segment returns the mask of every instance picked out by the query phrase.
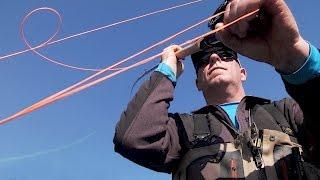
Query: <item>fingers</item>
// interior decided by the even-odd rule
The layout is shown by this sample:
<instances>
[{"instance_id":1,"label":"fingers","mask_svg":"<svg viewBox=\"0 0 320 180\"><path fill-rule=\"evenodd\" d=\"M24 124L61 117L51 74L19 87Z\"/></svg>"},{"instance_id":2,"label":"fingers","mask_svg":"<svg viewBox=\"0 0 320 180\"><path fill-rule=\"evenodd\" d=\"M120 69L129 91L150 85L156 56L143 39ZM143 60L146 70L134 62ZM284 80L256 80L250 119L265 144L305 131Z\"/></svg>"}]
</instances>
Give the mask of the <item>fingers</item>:
<instances>
[{"instance_id":1,"label":"fingers","mask_svg":"<svg viewBox=\"0 0 320 180\"><path fill-rule=\"evenodd\" d=\"M238 36L240 37L238 38L243 38L247 36L247 33L250 27L248 21L240 21L237 27L238 27L239 31Z\"/></svg>"},{"instance_id":2,"label":"fingers","mask_svg":"<svg viewBox=\"0 0 320 180\"><path fill-rule=\"evenodd\" d=\"M220 40L224 44L233 50L239 53L252 59L258 60L260 61L265 60L266 63L270 59L269 54L268 46L264 41L263 39L260 39L256 37L240 38L236 35L232 34L226 29L222 29L222 30L216 33L216 38ZM217 23L216 28L223 26L223 23Z\"/></svg>"},{"instance_id":3,"label":"fingers","mask_svg":"<svg viewBox=\"0 0 320 180\"><path fill-rule=\"evenodd\" d=\"M231 22L248 13L260 8L261 4L262 5L260 0L233 0L227 5L226 10L227 11L224 15L224 23L226 24ZM249 22L256 17L253 15L249 17L244 19L228 28L228 30L230 33L242 38L246 37L249 29Z\"/></svg>"},{"instance_id":4,"label":"fingers","mask_svg":"<svg viewBox=\"0 0 320 180\"><path fill-rule=\"evenodd\" d=\"M222 42L223 42L223 44L232 49L238 52L240 47L241 47L241 42L238 37L231 33L226 29L222 29L216 33L216 38ZM218 23L215 28L217 29L218 28L223 26L225 24L221 23Z\"/></svg>"},{"instance_id":5,"label":"fingers","mask_svg":"<svg viewBox=\"0 0 320 180\"><path fill-rule=\"evenodd\" d=\"M176 52L182 49L180 46L176 45L171 45L163 50L162 57L161 56L162 63L164 63L168 65L178 78L180 76L183 71L184 67L183 63L179 60L177 58L175 54L175 52Z\"/></svg>"},{"instance_id":6,"label":"fingers","mask_svg":"<svg viewBox=\"0 0 320 180\"><path fill-rule=\"evenodd\" d=\"M177 77L178 77L183 73L184 69L184 65L182 61L183 60L178 60L177 65Z\"/></svg>"},{"instance_id":7,"label":"fingers","mask_svg":"<svg viewBox=\"0 0 320 180\"><path fill-rule=\"evenodd\" d=\"M228 13L224 15L224 20L225 24L233 21L237 14L237 8L238 0L235 0L231 2L227 5L226 9L226 13ZM239 32L238 27L237 25L233 25L229 27L229 31L232 32L234 33L232 34L237 34Z\"/></svg>"},{"instance_id":8,"label":"fingers","mask_svg":"<svg viewBox=\"0 0 320 180\"><path fill-rule=\"evenodd\" d=\"M180 46L176 45L172 45L168 47L163 50L162 56L161 60L162 58L162 61L169 61L167 60L173 61L177 61L177 59L175 53L176 52L182 49Z\"/></svg>"},{"instance_id":9,"label":"fingers","mask_svg":"<svg viewBox=\"0 0 320 180\"><path fill-rule=\"evenodd\" d=\"M263 11L262 15L258 21L252 21L256 16L257 14L252 15L222 30L215 35L220 40L227 46L237 52L252 59L265 62L272 65L277 69L285 70L289 63L299 64L299 59L305 59L304 56L308 53L307 48L300 48L296 46L301 38L296 22L289 8L286 4L284 0L232 0L226 7L226 12L224 15L224 19L223 23L219 23L216 27L220 27L224 25L233 22L241 17L259 9ZM307 45L303 45L302 47L307 47Z\"/></svg>"}]
</instances>

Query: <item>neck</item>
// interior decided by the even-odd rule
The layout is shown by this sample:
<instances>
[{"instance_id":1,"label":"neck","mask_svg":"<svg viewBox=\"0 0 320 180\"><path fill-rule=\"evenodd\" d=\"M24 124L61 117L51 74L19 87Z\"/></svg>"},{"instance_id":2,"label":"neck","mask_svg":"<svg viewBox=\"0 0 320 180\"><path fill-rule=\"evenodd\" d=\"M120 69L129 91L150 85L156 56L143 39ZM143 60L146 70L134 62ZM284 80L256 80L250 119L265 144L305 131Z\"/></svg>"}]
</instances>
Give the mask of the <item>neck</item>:
<instances>
[{"instance_id":1,"label":"neck","mask_svg":"<svg viewBox=\"0 0 320 180\"><path fill-rule=\"evenodd\" d=\"M242 86L236 89L229 88L219 88L209 89L203 92L204 97L207 103L207 105L216 105L235 102L240 102L241 100L245 95L245 93L243 88Z\"/></svg>"}]
</instances>

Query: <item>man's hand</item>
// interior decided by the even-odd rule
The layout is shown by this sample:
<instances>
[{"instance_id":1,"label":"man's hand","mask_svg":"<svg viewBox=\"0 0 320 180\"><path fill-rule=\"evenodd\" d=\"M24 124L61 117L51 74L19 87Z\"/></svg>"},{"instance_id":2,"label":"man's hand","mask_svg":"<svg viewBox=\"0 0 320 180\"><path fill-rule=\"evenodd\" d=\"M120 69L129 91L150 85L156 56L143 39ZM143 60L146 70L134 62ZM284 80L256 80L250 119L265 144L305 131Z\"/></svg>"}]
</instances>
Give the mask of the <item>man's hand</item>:
<instances>
[{"instance_id":1,"label":"man's hand","mask_svg":"<svg viewBox=\"0 0 320 180\"><path fill-rule=\"evenodd\" d=\"M250 23L254 17L247 18L232 26L217 33L216 36L227 46L241 54L255 60L265 62L271 64L278 70L283 73L289 74L299 69L305 61L309 53L309 45L300 35L296 22L290 10L284 1L285 0L232 0L226 8L226 12L224 15L224 23L217 24L218 27L233 21L242 16L259 8L264 10L266 18L269 23L267 29L255 36L249 33Z\"/></svg>"},{"instance_id":2,"label":"man's hand","mask_svg":"<svg viewBox=\"0 0 320 180\"><path fill-rule=\"evenodd\" d=\"M168 65L172 70L175 74L177 78L183 73L184 67L183 63L176 57L175 52L176 52L182 49L180 46L176 45L171 45L163 50L162 57L162 63L164 63Z\"/></svg>"}]
</instances>

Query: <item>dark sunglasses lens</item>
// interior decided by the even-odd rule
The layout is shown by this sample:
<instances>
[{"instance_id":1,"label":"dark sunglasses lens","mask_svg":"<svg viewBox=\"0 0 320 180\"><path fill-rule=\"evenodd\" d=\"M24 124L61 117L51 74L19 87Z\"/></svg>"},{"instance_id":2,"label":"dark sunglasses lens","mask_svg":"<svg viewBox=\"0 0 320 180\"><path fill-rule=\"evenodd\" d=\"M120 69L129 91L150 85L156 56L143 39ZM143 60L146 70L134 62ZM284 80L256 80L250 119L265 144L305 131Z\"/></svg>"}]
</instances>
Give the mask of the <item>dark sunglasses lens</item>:
<instances>
[{"instance_id":1,"label":"dark sunglasses lens","mask_svg":"<svg viewBox=\"0 0 320 180\"><path fill-rule=\"evenodd\" d=\"M214 52L208 53L201 58L199 63L204 63L208 64L210 59L210 57L213 53L217 54L222 60L234 59L238 59L237 58L234 53L226 51L217 51L219 52Z\"/></svg>"},{"instance_id":2,"label":"dark sunglasses lens","mask_svg":"<svg viewBox=\"0 0 320 180\"><path fill-rule=\"evenodd\" d=\"M199 60L197 64L197 68L198 70L201 66L209 64L210 58L210 56L214 53L218 55L222 60L227 61L236 60L237 58L236 54L230 51L216 51L214 52L209 52L203 55Z\"/></svg>"},{"instance_id":3,"label":"dark sunglasses lens","mask_svg":"<svg viewBox=\"0 0 320 180\"><path fill-rule=\"evenodd\" d=\"M223 51L219 52L216 52L217 55L222 59L237 59L237 58L234 53L227 51Z\"/></svg>"},{"instance_id":4,"label":"dark sunglasses lens","mask_svg":"<svg viewBox=\"0 0 320 180\"><path fill-rule=\"evenodd\" d=\"M209 60L210 60L211 53L208 53L204 55L198 60L197 67L198 68L199 68L204 65L209 64Z\"/></svg>"}]
</instances>

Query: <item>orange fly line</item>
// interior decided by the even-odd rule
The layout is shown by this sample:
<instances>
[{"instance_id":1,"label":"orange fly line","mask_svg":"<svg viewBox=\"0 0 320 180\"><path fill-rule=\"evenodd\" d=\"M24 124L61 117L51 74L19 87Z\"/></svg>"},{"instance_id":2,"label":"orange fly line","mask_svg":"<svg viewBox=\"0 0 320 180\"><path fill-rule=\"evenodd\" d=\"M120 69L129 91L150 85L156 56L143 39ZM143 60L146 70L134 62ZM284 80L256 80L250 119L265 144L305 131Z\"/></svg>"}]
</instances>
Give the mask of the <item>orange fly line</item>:
<instances>
[{"instance_id":1,"label":"orange fly line","mask_svg":"<svg viewBox=\"0 0 320 180\"><path fill-rule=\"evenodd\" d=\"M32 51L33 52L43 58L43 59L55 64L61 66L77 70L88 71L92 71L97 72L103 69L96 69L79 67L66 64L53 59L46 56L37 51L38 49L60 42L64 41L81 36L109 28L121 25L122 24L137 20L150 16L180 8L192 5L196 3L202 2L204 0L197 0L186 3L159 10L141 15L134 17L126 19L113 23L96 28L82 32L62 38L57 40L53 40L59 32L62 22L62 18L59 12L52 8L47 7L43 7L35 9L28 13L22 20L20 27L20 34L21 38L25 44L29 48L24 50L15 52L4 56L0 56L0 61L3 60ZM26 22L32 15L39 11L48 11L56 15L58 19L56 30L50 38L44 42L39 45L32 47L27 40L24 31L24 26ZM108 70L118 70L122 68L118 68L112 69L112 68Z\"/></svg>"},{"instance_id":2,"label":"orange fly line","mask_svg":"<svg viewBox=\"0 0 320 180\"><path fill-rule=\"evenodd\" d=\"M136 63L126 67L124 67L109 74L94 80L98 76L113 68L114 68L123 63L151 49L172 39L188 30L205 22L226 12L224 11L220 13L208 18L173 35L141 51L110 66L105 68L77 83L42 100L4 119L0 120L0 125L4 124L13 120L21 116L25 115L54 102L61 99L74 94L88 88L104 81L124 72L136 67L147 63L155 59L160 57L162 54L162 52L148 58L142 60ZM243 19L253 15L259 11L259 9L251 12L223 26L211 31L207 33L180 44L180 46L184 48L176 53L178 54L185 50L194 44L198 40L211 34L213 34L238 22ZM182 58L191 54L185 54Z\"/></svg>"}]
</instances>

